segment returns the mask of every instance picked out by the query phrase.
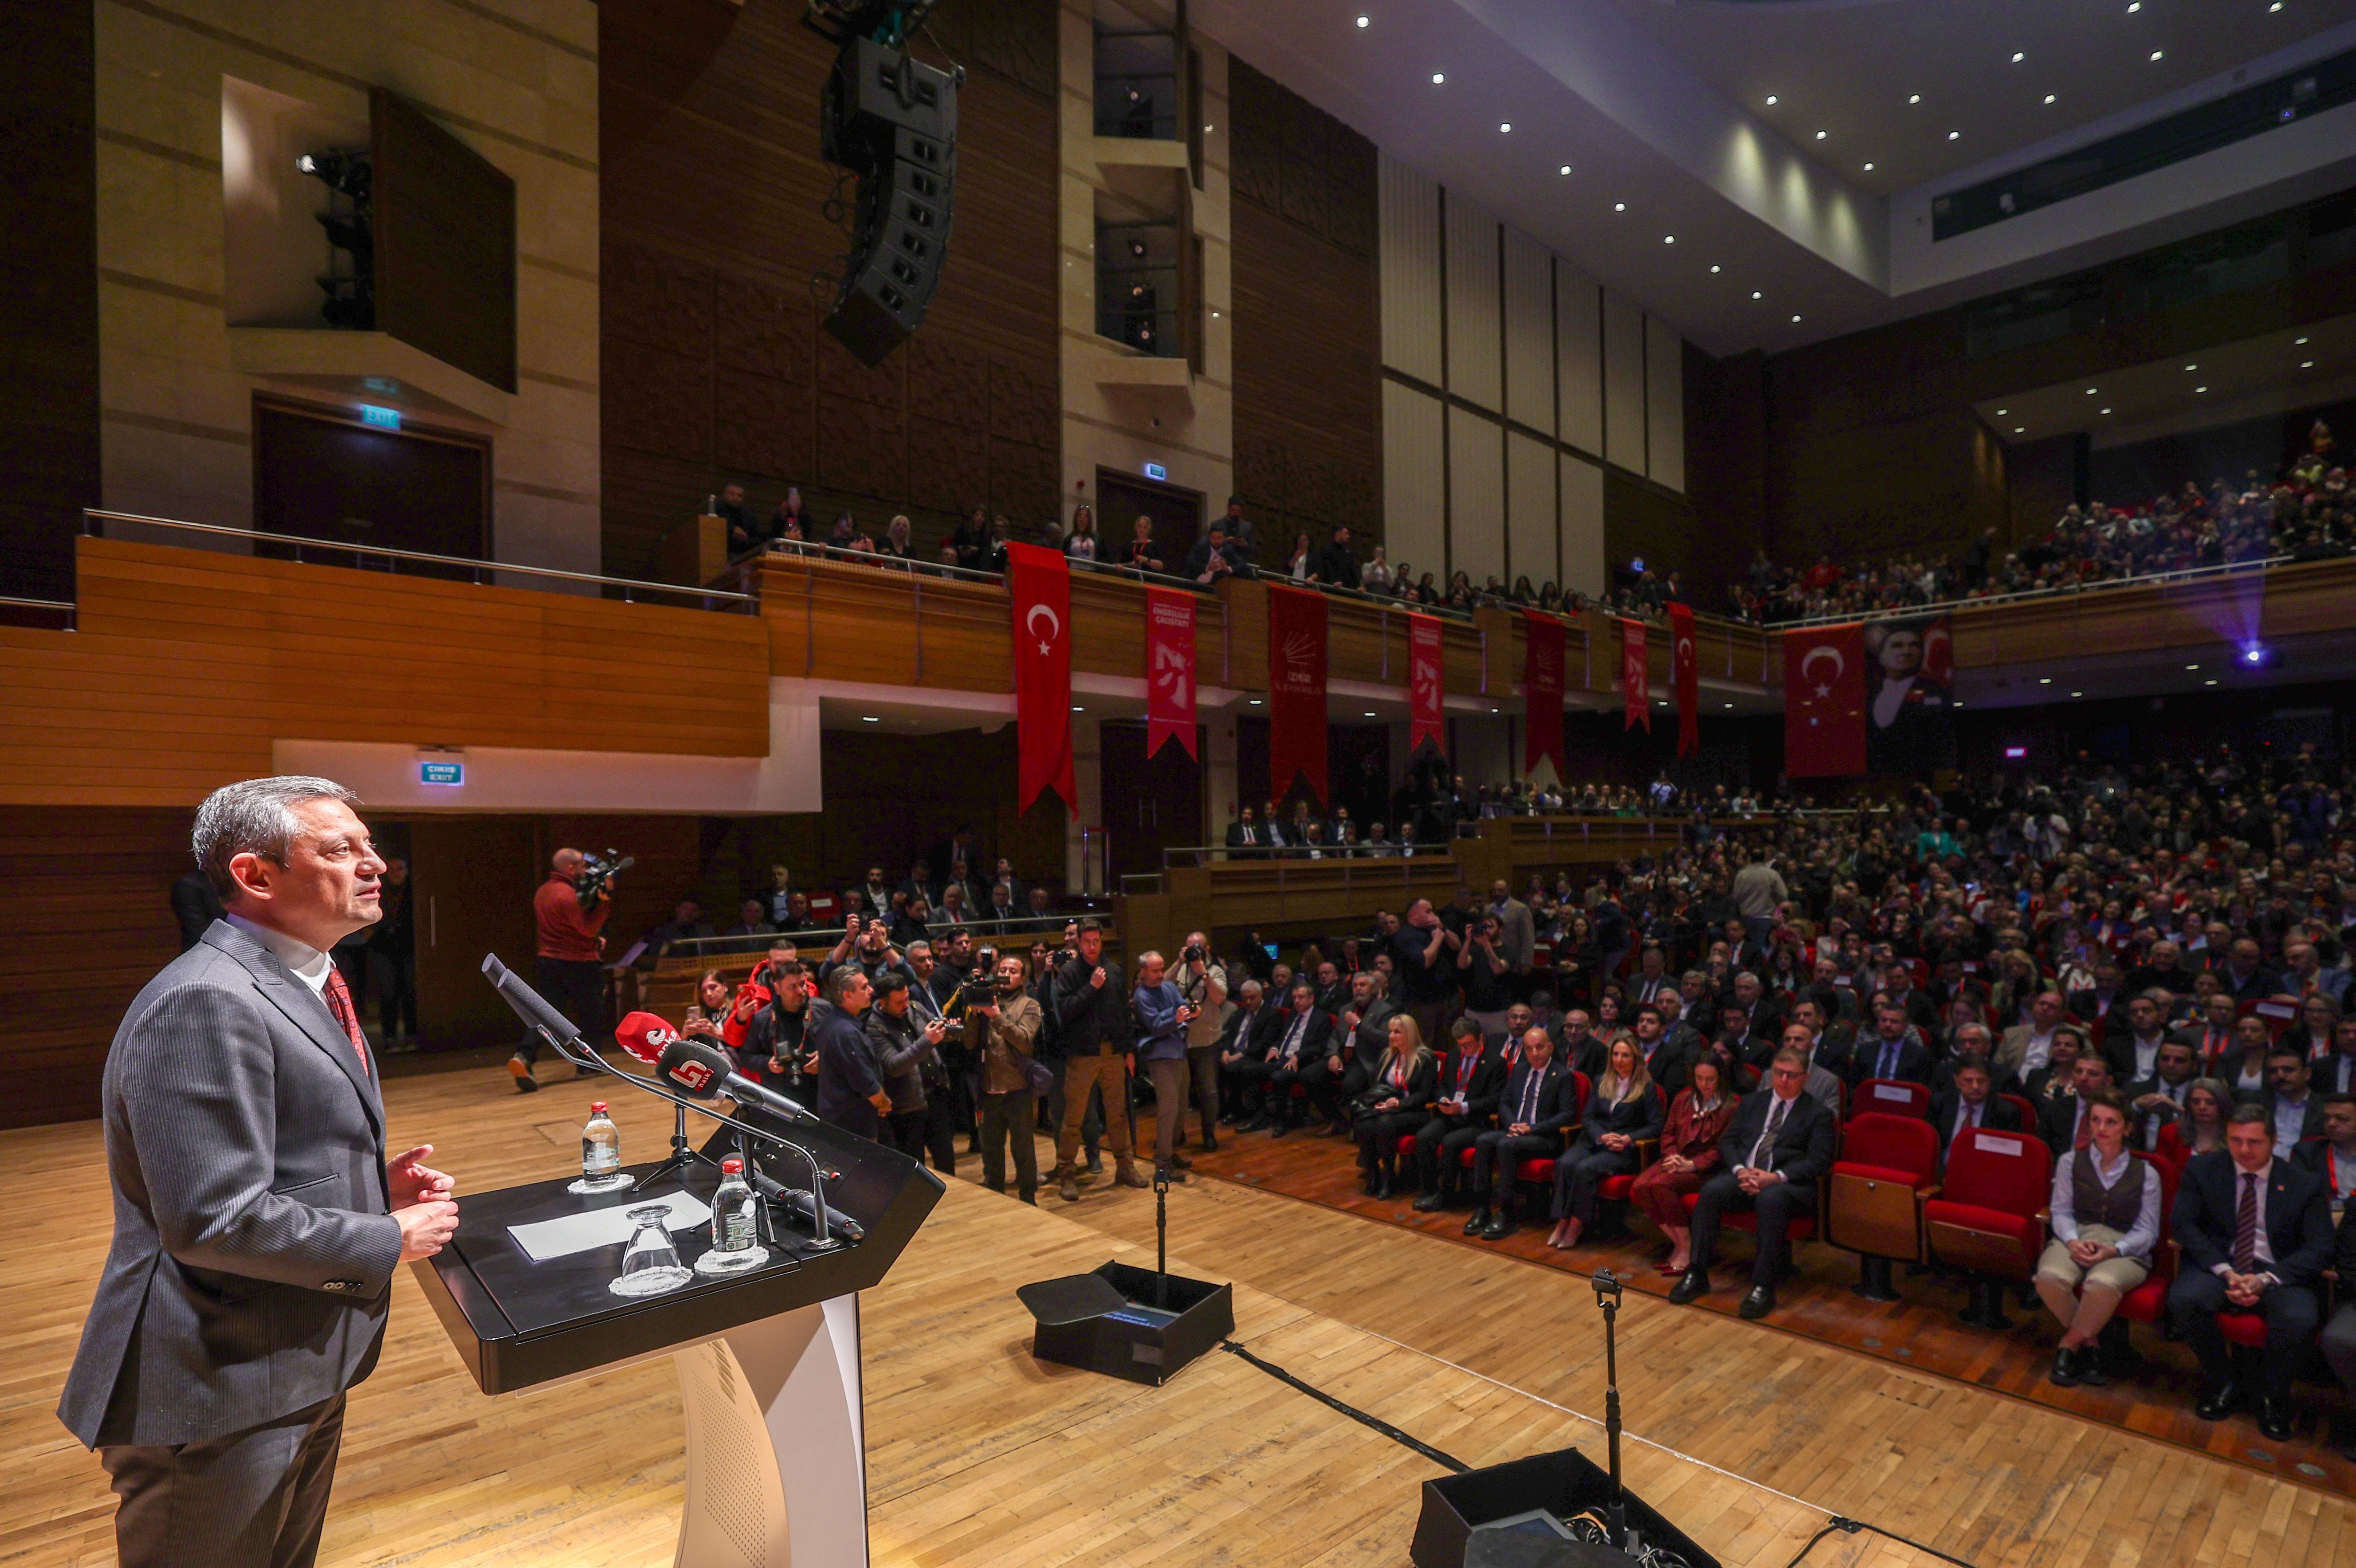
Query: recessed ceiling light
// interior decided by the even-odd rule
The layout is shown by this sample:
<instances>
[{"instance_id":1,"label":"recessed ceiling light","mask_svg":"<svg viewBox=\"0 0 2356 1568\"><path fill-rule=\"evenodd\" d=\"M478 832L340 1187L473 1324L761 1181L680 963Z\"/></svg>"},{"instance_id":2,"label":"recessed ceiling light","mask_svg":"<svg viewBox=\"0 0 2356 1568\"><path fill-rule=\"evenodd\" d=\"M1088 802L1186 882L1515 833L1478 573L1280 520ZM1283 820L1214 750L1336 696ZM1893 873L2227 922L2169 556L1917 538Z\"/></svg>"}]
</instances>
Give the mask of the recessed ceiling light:
<instances>
[{"instance_id":1,"label":"recessed ceiling light","mask_svg":"<svg viewBox=\"0 0 2356 1568\"><path fill-rule=\"evenodd\" d=\"M2204 680L2203 685L2209 687L2212 687L2217 686L2218 682L2214 677Z\"/></svg>"},{"instance_id":2,"label":"recessed ceiling light","mask_svg":"<svg viewBox=\"0 0 2356 1568\"><path fill-rule=\"evenodd\" d=\"M2150 53L2149 59L2154 62L2161 61L2164 58L2164 50L2155 49Z\"/></svg>"},{"instance_id":3,"label":"recessed ceiling light","mask_svg":"<svg viewBox=\"0 0 2356 1568\"><path fill-rule=\"evenodd\" d=\"M1919 105L1922 100L1919 93L1910 94L1908 101L1910 105Z\"/></svg>"},{"instance_id":4,"label":"recessed ceiling light","mask_svg":"<svg viewBox=\"0 0 2356 1568\"><path fill-rule=\"evenodd\" d=\"M2109 407L2104 407L2099 410L2099 414L2106 416L2111 414L2112 411Z\"/></svg>"},{"instance_id":5,"label":"recessed ceiling light","mask_svg":"<svg viewBox=\"0 0 2356 1568\"><path fill-rule=\"evenodd\" d=\"M1262 699L1253 699L1248 700L1248 705L1254 706L1262 706Z\"/></svg>"},{"instance_id":6,"label":"recessed ceiling light","mask_svg":"<svg viewBox=\"0 0 2356 1568\"><path fill-rule=\"evenodd\" d=\"M2085 389L2085 395L2097 395L2098 391L2098 388L2090 387Z\"/></svg>"},{"instance_id":7,"label":"recessed ceiling light","mask_svg":"<svg viewBox=\"0 0 2356 1568\"><path fill-rule=\"evenodd\" d=\"M2048 685L2051 684L2051 677L2040 677L2039 685Z\"/></svg>"},{"instance_id":8,"label":"recessed ceiling light","mask_svg":"<svg viewBox=\"0 0 2356 1568\"><path fill-rule=\"evenodd\" d=\"M1673 245L1676 241L1676 238L1673 234L1664 236L1664 243Z\"/></svg>"},{"instance_id":9,"label":"recessed ceiling light","mask_svg":"<svg viewBox=\"0 0 2356 1568\"><path fill-rule=\"evenodd\" d=\"M2044 96L2043 102L2047 105L2051 105L2056 102L2058 94L2049 93Z\"/></svg>"},{"instance_id":10,"label":"recessed ceiling light","mask_svg":"<svg viewBox=\"0 0 2356 1568\"><path fill-rule=\"evenodd\" d=\"M1751 296L1755 301L1760 300L1763 298L1763 294L1761 291L1753 290Z\"/></svg>"},{"instance_id":11,"label":"recessed ceiling light","mask_svg":"<svg viewBox=\"0 0 2356 1568\"><path fill-rule=\"evenodd\" d=\"M1509 133L1513 128L1511 123L1501 123L1498 127L1500 133Z\"/></svg>"},{"instance_id":12,"label":"recessed ceiling light","mask_svg":"<svg viewBox=\"0 0 2356 1568\"><path fill-rule=\"evenodd\" d=\"M1359 28L1367 28L1370 25L1370 17L1362 15L1356 17L1355 22Z\"/></svg>"},{"instance_id":13,"label":"recessed ceiling light","mask_svg":"<svg viewBox=\"0 0 2356 1568\"><path fill-rule=\"evenodd\" d=\"M1368 718L1375 718L1378 716L1375 710L1364 710L1363 716Z\"/></svg>"},{"instance_id":14,"label":"recessed ceiling light","mask_svg":"<svg viewBox=\"0 0 2356 1568\"><path fill-rule=\"evenodd\" d=\"M1444 73L1439 72L1433 72L1431 78L1432 83L1436 85L1442 84L1446 80Z\"/></svg>"},{"instance_id":15,"label":"recessed ceiling light","mask_svg":"<svg viewBox=\"0 0 2356 1568\"><path fill-rule=\"evenodd\" d=\"M873 723L877 723L881 721L879 718L875 716L862 716L864 722Z\"/></svg>"},{"instance_id":16,"label":"recessed ceiling light","mask_svg":"<svg viewBox=\"0 0 2356 1568\"><path fill-rule=\"evenodd\" d=\"M2314 368L2315 361L2311 360L2306 360L2301 362L2300 368L2305 369Z\"/></svg>"},{"instance_id":17,"label":"recessed ceiling light","mask_svg":"<svg viewBox=\"0 0 2356 1568\"><path fill-rule=\"evenodd\" d=\"M1827 131L1820 129L1815 133L1815 139L1818 141L1822 141L1827 138L1828 134Z\"/></svg>"},{"instance_id":18,"label":"recessed ceiling light","mask_svg":"<svg viewBox=\"0 0 2356 1568\"><path fill-rule=\"evenodd\" d=\"M2273 0L2269 6L2269 14L2279 13L2283 8L2282 0Z\"/></svg>"},{"instance_id":19,"label":"recessed ceiling light","mask_svg":"<svg viewBox=\"0 0 2356 1568\"><path fill-rule=\"evenodd\" d=\"M1722 269L1721 265L1713 263L1709 270L1711 273L1716 274L1721 272Z\"/></svg>"},{"instance_id":20,"label":"recessed ceiling light","mask_svg":"<svg viewBox=\"0 0 2356 1568\"><path fill-rule=\"evenodd\" d=\"M1072 712L1085 712L1085 708L1081 705L1073 705L1071 709Z\"/></svg>"},{"instance_id":21,"label":"recessed ceiling light","mask_svg":"<svg viewBox=\"0 0 2356 1568\"><path fill-rule=\"evenodd\" d=\"M1864 172L1872 172L1875 168L1875 163L1869 161L1862 165Z\"/></svg>"},{"instance_id":22,"label":"recessed ceiling light","mask_svg":"<svg viewBox=\"0 0 2356 1568\"><path fill-rule=\"evenodd\" d=\"M1767 94L1764 100L1765 104L1769 106L1775 106L1779 101L1777 94Z\"/></svg>"},{"instance_id":23,"label":"recessed ceiling light","mask_svg":"<svg viewBox=\"0 0 2356 1568\"><path fill-rule=\"evenodd\" d=\"M2015 427L2014 433L2025 433L2025 427Z\"/></svg>"},{"instance_id":24,"label":"recessed ceiling light","mask_svg":"<svg viewBox=\"0 0 2356 1568\"><path fill-rule=\"evenodd\" d=\"M2025 51L2016 51L2010 56L2011 63L2017 64L2021 63L2025 60Z\"/></svg>"},{"instance_id":25,"label":"recessed ceiling light","mask_svg":"<svg viewBox=\"0 0 2356 1568\"><path fill-rule=\"evenodd\" d=\"M2199 664L2194 663L2192 664L2188 664L2185 667L2187 671L2197 671L2201 667Z\"/></svg>"},{"instance_id":26,"label":"recessed ceiling light","mask_svg":"<svg viewBox=\"0 0 2356 1568\"><path fill-rule=\"evenodd\" d=\"M2188 364L2182 368L2187 372L2192 372L2198 369L2197 364Z\"/></svg>"},{"instance_id":27,"label":"recessed ceiling light","mask_svg":"<svg viewBox=\"0 0 2356 1568\"><path fill-rule=\"evenodd\" d=\"M1558 175L1565 176L1570 176L1572 169L1571 165L1566 164L1559 166Z\"/></svg>"},{"instance_id":28,"label":"recessed ceiling light","mask_svg":"<svg viewBox=\"0 0 2356 1568\"><path fill-rule=\"evenodd\" d=\"M2140 0L2131 0L2126 8L2126 14L2133 15L2138 13L2141 8Z\"/></svg>"},{"instance_id":29,"label":"recessed ceiling light","mask_svg":"<svg viewBox=\"0 0 2356 1568\"><path fill-rule=\"evenodd\" d=\"M1616 212L1624 212L1626 209L1626 205L1624 201L1614 203L1613 209Z\"/></svg>"},{"instance_id":30,"label":"recessed ceiling light","mask_svg":"<svg viewBox=\"0 0 2356 1568\"><path fill-rule=\"evenodd\" d=\"M1951 130L1947 134L1947 140L1952 142L1959 139L1960 133L1959 130Z\"/></svg>"},{"instance_id":31,"label":"recessed ceiling light","mask_svg":"<svg viewBox=\"0 0 2356 1568\"><path fill-rule=\"evenodd\" d=\"M2002 417L2008 413L2008 410L1999 408L1996 412L1998 417Z\"/></svg>"},{"instance_id":32,"label":"recessed ceiling light","mask_svg":"<svg viewBox=\"0 0 2356 1568\"><path fill-rule=\"evenodd\" d=\"M2303 336L2295 339L2295 346L2305 346L2309 340L2308 336Z\"/></svg>"},{"instance_id":33,"label":"recessed ceiling light","mask_svg":"<svg viewBox=\"0 0 2356 1568\"><path fill-rule=\"evenodd\" d=\"M1500 709L1493 707L1491 710L1493 715L1501 712Z\"/></svg>"},{"instance_id":34,"label":"recessed ceiling light","mask_svg":"<svg viewBox=\"0 0 2356 1568\"><path fill-rule=\"evenodd\" d=\"M1801 315L1796 313L1792 315L1791 320L1793 324L1800 324L1803 318Z\"/></svg>"},{"instance_id":35,"label":"recessed ceiling light","mask_svg":"<svg viewBox=\"0 0 2356 1568\"><path fill-rule=\"evenodd\" d=\"M2069 694L2073 698L2083 698L2083 691L2073 690Z\"/></svg>"},{"instance_id":36,"label":"recessed ceiling light","mask_svg":"<svg viewBox=\"0 0 2356 1568\"><path fill-rule=\"evenodd\" d=\"M2195 394L2204 393L2210 389L2205 385L2201 385L2194 389Z\"/></svg>"}]
</instances>

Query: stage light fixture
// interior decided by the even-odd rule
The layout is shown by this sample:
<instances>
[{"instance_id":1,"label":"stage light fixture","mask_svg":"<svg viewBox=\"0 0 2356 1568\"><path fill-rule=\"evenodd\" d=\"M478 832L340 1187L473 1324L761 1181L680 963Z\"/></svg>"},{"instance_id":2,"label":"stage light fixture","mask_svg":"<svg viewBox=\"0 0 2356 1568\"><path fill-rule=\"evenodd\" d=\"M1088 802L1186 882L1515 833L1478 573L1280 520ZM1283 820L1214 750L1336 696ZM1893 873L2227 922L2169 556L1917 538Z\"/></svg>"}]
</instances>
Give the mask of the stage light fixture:
<instances>
[{"instance_id":1,"label":"stage light fixture","mask_svg":"<svg viewBox=\"0 0 2356 1568\"><path fill-rule=\"evenodd\" d=\"M330 193L328 208L314 215L322 227L330 249L327 272L316 279L324 294L320 315L329 325L345 330L372 330L374 325L372 209L372 171L369 149L322 149L299 155L294 164L300 173L321 181Z\"/></svg>"}]
</instances>

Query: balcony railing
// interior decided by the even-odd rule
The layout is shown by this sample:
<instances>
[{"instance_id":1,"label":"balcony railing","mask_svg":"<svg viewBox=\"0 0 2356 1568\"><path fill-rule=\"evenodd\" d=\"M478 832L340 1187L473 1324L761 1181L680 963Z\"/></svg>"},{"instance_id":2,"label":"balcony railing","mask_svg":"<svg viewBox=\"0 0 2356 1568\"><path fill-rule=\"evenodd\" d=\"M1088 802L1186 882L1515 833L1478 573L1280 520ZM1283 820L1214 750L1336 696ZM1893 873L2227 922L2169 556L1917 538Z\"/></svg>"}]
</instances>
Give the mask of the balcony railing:
<instances>
[{"instance_id":1,"label":"balcony railing","mask_svg":"<svg viewBox=\"0 0 2356 1568\"><path fill-rule=\"evenodd\" d=\"M2209 581L2288 565L2300 559L2290 555L2272 555L2245 560L2120 578L2100 579L1996 594L1949 599L1922 604L1851 611L1799 619L1767 622L1738 621L1731 623L1772 632L1897 617L1910 618L2004 606L2063 597L2079 598L2118 590L2161 588Z\"/></svg>"}]
</instances>

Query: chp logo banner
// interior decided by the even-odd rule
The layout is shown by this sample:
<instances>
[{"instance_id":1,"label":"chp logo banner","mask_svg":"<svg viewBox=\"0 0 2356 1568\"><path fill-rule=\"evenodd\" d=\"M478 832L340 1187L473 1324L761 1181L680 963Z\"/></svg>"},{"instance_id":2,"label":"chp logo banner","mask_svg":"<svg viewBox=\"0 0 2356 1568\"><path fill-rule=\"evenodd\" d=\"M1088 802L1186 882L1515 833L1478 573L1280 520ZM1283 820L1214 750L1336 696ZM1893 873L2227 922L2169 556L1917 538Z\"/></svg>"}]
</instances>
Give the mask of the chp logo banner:
<instances>
[{"instance_id":1,"label":"chp logo banner","mask_svg":"<svg viewBox=\"0 0 2356 1568\"><path fill-rule=\"evenodd\" d=\"M1412 613L1408 616L1409 632L1410 756L1419 752L1429 741L1444 758L1446 752L1443 720L1444 665L1440 623L1436 616Z\"/></svg>"},{"instance_id":2,"label":"chp logo banner","mask_svg":"<svg viewBox=\"0 0 2356 1568\"><path fill-rule=\"evenodd\" d=\"M1955 747L1953 726L1954 669L1950 621L1945 614L1875 620L1862 628L1862 650L1867 685L1864 705L1865 765L1869 772L1922 778L1937 769L1954 766Z\"/></svg>"},{"instance_id":3,"label":"chp logo banner","mask_svg":"<svg viewBox=\"0 0 2356 1568\"><path fill-rule=\"evenodd\" d=\"M1268 591L1268 643L1270 724L1269 753L1271 791L1280 799L1289 794L1297 776L1304 777L1320 806L1328 799L1326 693L1327 669L1327 609L1324 595L1315 592L1271 585Z\"/></svg>"},{"instance_id":4,"label":"chp logo banner","mask_svg":"<svg viewBox=\"0 0 2356 1568\"><path fill-rule=\"evenodd\" d=\"M1623 619L1619 622L1622 640L1622 681L1625 708L1625 729L1633 729L1641 725L1650 731L1649 678L1646 629L1641 623Z\"/></svg>"},{"instance_id":5,"label":"chp logo banner","mask_svg":"<svg viewBox=\"0 0 2356 1568\"><path fill-rule=\"evenodd\" d=\"M1044 791L1053 787L1069 813L1076 803L1070 713L1070 604L1068 563L1061 552L1033 545L1010 543L1007 547L1019 744L1018 810L1027 810Z\"/></svg>"},{"instance_id":6,"label":"chp logo banner","mask_svg":"<svg viewBox=\"0 0 2356 1568\"><path fill-rule=\"evenodd\" d=\"M1524 772L1534 775L1541 760L1550 763L1558 782L1565 774L1562 730L1565 624L1554 616L1525 610L1526 665L1524 679L1526 705L1526 749Z\"/></svg>"},{"instance_id":7,"label":"chp logo banner","mask_svg":"<svg viewBox=\"0 0 2356 1568\"><path fill-rule=\"evenodd\" d=\"M1146 644L1147 723L1146 750L1150 760L1168 740L1177 740L1189 756L1199 761L1196 722L1196 667L1195 607L1193 594L1180 591L1149 587L1147 592Z\"/></svg>"},{"instance_id":8,"label":"chp logo banner","mask_svg":"<svg viewBox=\"0 0 2356 1568\"><path fill-rule=\"evenodd\" d=\"M1697 714L1697 663L1695 619L1689 607L1679 603L1666 606L1673 644L1672 685L1680 718L1676 756L1683 758L1698 752Z\"/></svg>"},{"instance_id":9,"label":"chp logo banner","mask_svg":"<svg viewBox=\"0 0 2356 1568\"><path fill-rule=\"evenodd\" d=\"M1792 777L1855 775L1867 771L1865 724L1866 688L1864 626L1854 623L1836 626L1787 630L1782 636L1785 722L1785 773Z\"/></svg>"}]
</instances>

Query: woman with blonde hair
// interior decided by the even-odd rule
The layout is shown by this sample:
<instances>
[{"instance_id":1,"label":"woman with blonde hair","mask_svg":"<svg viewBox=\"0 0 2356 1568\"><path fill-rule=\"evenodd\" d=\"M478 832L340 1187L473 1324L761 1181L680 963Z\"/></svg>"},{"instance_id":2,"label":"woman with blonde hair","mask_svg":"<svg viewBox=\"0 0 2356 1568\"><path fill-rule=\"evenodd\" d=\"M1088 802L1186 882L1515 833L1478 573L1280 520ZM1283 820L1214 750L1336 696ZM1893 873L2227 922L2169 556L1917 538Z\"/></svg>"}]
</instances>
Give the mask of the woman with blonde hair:
<instances>
[{"instance_id":1,"label":"woman with blonde hair","mask_svg":"<svg viewBox=\"0 0 2356 1568\"><path fill-rule=\"evenodd\" d=\"M1575 1246L1584 1227L1593 1221L1596 1189L1608 1176L1636 1173L1641 1163L1638 1144L1659 1138L1664 1118L1662 1100L1633 1037L1623 1037L1611 1044L1608 1068L1594 1083L1586 1106L1580 1136L1556 1161L1552 1214L1557 1221L1547 1245L1561 1251Z\"/></svg>"},{"instance_id":2,"label":"woman with blonde hair","mask_svg":"<svg viewBox=\"0 0 2356 1568\"><path fill-rule=\"evenodd\" d=\"M1388 1200L1398 1183L1398 1141L1421 1129L1437 1102L1438 1061L1412 1017L1399 1012L1387 1020L1387 1043L1369 1086L1352 1107L1352 1123L1359 1149L1358 1165L1365 1178L1366 1196Z\"/></svg>"}]
</instances>

